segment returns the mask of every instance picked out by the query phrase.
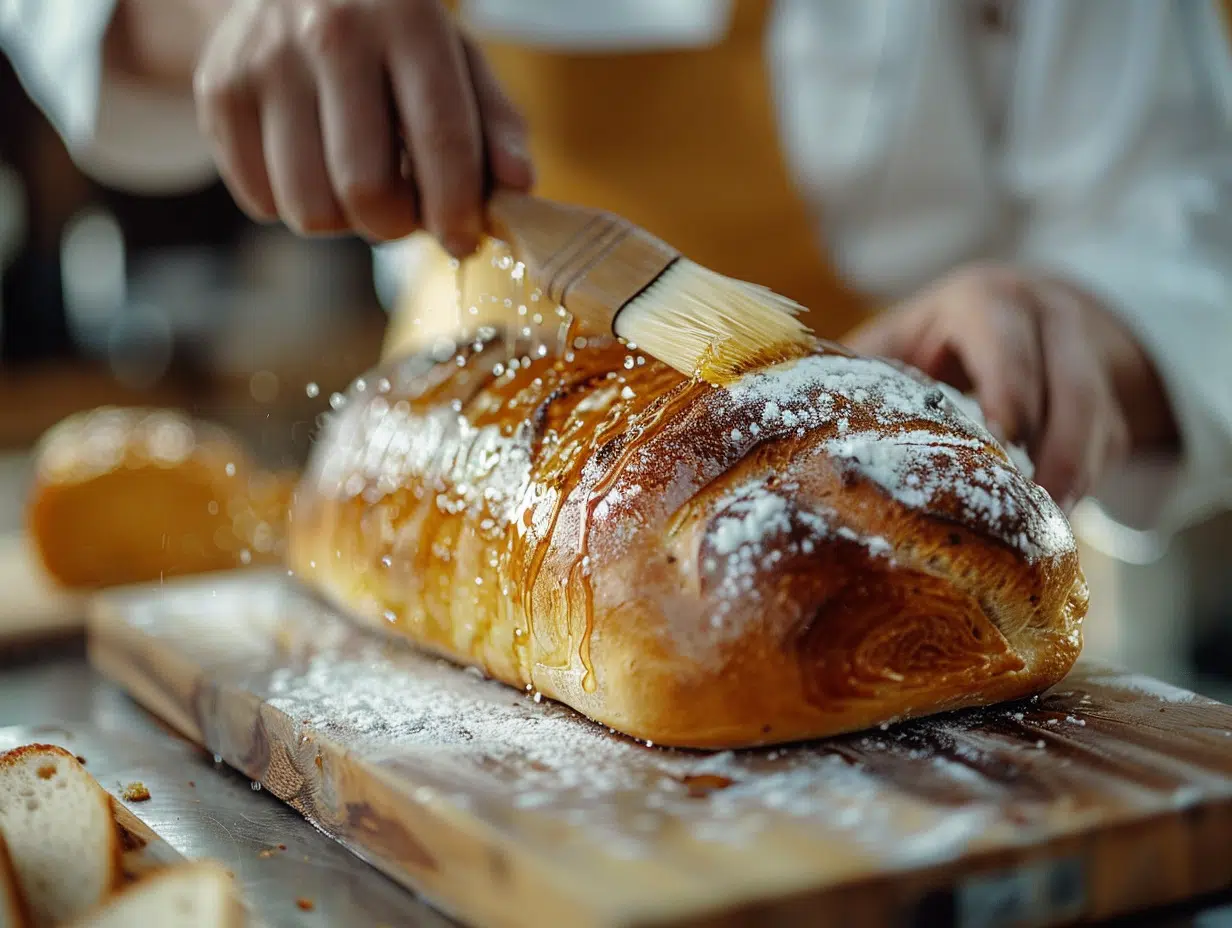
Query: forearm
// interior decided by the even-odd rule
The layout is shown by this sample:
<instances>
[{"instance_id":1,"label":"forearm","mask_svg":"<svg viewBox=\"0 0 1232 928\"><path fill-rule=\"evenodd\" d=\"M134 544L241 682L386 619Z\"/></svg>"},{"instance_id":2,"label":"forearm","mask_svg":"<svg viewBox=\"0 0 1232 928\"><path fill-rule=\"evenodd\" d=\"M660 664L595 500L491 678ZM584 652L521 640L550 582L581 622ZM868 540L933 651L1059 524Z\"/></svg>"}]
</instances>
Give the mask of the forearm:
<instances>
[{"instance_id":1,"label":"forearm","mask_svg":"<svg viewBox=\"0 0 1232 928\"><path fill-rule=\"evenodd\" d=\"M192 76L202 50L217 23L230 6L233 0L118 0L105 43L105 65L108 72L143 83L188 92L191 88Z\"/></svg>"}]
</instances>

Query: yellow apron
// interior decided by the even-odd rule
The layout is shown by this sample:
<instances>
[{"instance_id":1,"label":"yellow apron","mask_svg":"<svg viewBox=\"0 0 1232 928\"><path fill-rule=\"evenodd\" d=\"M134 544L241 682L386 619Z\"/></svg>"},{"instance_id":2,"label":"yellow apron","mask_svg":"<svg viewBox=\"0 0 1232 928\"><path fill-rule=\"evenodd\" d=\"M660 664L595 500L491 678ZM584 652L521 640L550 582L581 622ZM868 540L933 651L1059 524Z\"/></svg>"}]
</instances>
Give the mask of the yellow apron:
<instances>
[{"instance_id":1,"label":"yellow apron","mask_svg":"<svg viewBox=\"0 0 1232 928\"><path fill-rule=\"evenodd\" d=\"M611 210L650 230L694 260L721 273L767 286L798 301L810 310L805 320L821 337L838 338L866 316L865 301L843 283L828 262L815 223L793 185L782 155L763 49L770 0L736 0L726 38L710 48L615 54L562 53L493 42L483 45L491 65L528 122L539 196ZM456 318L451 308L443 321L432 305L447 288L441 281L426 285L424 260L437 275L442 257L421 254L407 295L393 322L389 341L401 347L412 340L411 320L419 318L418 336L438 332Z\"/></svg>"},{"instance_id":2,"label":"yellow apron","mask_svg":"<svg viewBox=\"0 0 1232 928\"><path fill-rule=\"evenodd\" d=\"M700 263L728 275L762 284L796 299L810 310L806 322L822 337L839 338L869 316L875 308L844 284L829 263L810 214L795 190L783 160L763 52L770 0L736 0L726 38L712 47L679 51L614 54L562 53L493 42L483 45L495 72L529 122L540 196L608 209L649 229ZM413 276L391 323L385 351L402 351L430 336L450 333L458 324L456 291L446 256L422 235L413 240ZM1226 21L1232 25L1232 0L1220 0ZM487 283L479 273L467 286L469 292Z\"/></svg>"}]
</instances>

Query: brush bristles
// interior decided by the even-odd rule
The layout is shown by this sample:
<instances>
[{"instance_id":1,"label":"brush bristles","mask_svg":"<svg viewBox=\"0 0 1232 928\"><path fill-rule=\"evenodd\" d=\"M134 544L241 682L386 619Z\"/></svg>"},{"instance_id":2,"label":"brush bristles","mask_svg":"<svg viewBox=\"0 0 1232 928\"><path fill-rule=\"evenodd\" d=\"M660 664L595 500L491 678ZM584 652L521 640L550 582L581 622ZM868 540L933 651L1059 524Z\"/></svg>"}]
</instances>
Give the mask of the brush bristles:
<instances>
[{"instance_id":1,"label":"brush bristles","mask_svg":"<svg viewBox=\"0 0 1232 928\"><path fill-rule=\"evenodd\" d=\"M813 333L796 317L803 310L799 304L764 287L726 277L686 259L679 259L657 280L619 312L615 322L615 333L681 372L714 383L724 383L753 368L799 356L813 344Z\"/></svg>"}]
</instances>

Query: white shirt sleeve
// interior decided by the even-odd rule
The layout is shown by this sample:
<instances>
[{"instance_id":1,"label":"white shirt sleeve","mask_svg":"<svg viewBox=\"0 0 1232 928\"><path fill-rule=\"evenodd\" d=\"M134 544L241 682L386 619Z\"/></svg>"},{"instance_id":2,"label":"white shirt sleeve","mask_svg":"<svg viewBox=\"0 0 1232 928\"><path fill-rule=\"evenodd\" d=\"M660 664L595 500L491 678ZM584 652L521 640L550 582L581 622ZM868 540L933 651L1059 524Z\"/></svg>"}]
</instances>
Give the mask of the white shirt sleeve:
<instances>
[{"instance_id":1,"label":"white shirt sleeve","mask_svg":"<svg viewBox=\"0 0 1232 928\"><path fill-rule=\"evenodd\" d=\"M1092 4L1085 23L1069 14L1037 20L1038 35L1024 35L1004 172L1011 189L1026 206L1028 216L1019 256L1026 264L1062 274L1104 298L1145 346L1163 378L1182 434L1184 451L1178 460L1134 461L1099 491L1099 503L1119 522L1168 534L1232 503L1232 133L1228 116L1232 73L1220 15L1214 3L1136 1L1117 6L1118 28ZM1070 43L1110 54L1061 55ZM1048 32L1063 29L1068 43Z\"/></svg>"},{"instance_id":2,"label":"white shirt sleeve","mask_svg":"<svg viewBox=\"0 0 1232 928\"><path fill-rule=\"evenodd\" d=\"M95 179L118 189L151 194L189 191L213 181L215 174L208 146L198 132L191 98L103 77L102 44L117 0L0 0L0 46L8 54L24 87L63 138L78 165Z\"/></svg>"}]
</instances>

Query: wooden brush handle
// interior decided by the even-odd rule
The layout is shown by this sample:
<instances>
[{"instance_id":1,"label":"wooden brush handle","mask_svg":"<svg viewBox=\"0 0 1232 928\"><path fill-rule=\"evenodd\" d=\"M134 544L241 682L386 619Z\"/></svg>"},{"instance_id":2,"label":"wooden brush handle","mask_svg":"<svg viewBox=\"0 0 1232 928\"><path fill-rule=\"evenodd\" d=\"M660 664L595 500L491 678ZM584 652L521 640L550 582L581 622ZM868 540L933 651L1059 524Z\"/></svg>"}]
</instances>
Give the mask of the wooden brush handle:
<instances>
[{"instance_id":1,"label":"wooden brush handle","mask_svg":"<svg viewBox=\"0 0 1232 928\"><path fill-rule=\"evenodd\" d=\"M659 277L681 255L675 249L626 220L606 212L560 204L524 194L497 190L489 200L489 223L491 232L510 246L516 258L525 264L530 280L550 298L566 308L584 328L609 334L619 311Z\"/></svg>"}]
</instances>

